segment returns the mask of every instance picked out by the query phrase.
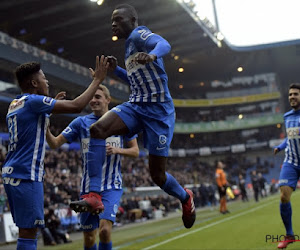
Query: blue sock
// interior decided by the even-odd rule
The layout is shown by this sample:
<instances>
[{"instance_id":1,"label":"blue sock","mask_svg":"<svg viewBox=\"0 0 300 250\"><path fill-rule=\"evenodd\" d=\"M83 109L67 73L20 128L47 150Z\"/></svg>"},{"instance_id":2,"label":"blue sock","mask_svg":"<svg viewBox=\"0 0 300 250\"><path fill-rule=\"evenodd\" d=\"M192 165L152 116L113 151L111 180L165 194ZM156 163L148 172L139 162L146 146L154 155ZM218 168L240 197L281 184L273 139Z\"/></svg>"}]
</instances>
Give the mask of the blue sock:
<instances>
[{"instance_id":1,"label":"blue sock","mask_svg":"<svg viewBox=\"0 0 300 250\"><path fill-rule=\"evenodd\" d=\"M292 218L292 212L291 203L289 202L287 203L280 203L280 211L282 219L283 222L286 229L286 234L289 235L294 235L292 227L292 221L291 216Z\"/></svg>"},{"instance_id":2,"label":"blue sock","mask_svg":"<svg viewBox=\"0 0 300 250\"><path fill-rule=\"evenodd\" d=\"M97 244L96 243L90 248L89 248L85 246L84 245L84 250L97 250Z\"/></svg>"},{"instance_id":3,"label":"blue sock","mask_svg":"<svg viewBox=\"0 0 300 250\"><path fill-rule=\"evenodd\" d=\"M186 201L189 197L189 196L185 190L183 188L177 181L173 176L166 172L166 180L165 184L161 187L165 192L177 198L182 202Z\"/></svg>"},{"instance_id":4,"label":"blue sock","mask_svg":"<svg viewBox=\"0 0 300 250\"><path fill-rule=\"evenodd\" d=\"M112 248L112 242L106 243L99 242L99 246L98 250L111 250Z\"/></svg>"},{"instance_id":5,"label":"blue sock","mask_svg":"<svg viewBox=\"0 0 300 250\"><path fill-rule=\"evenodd\" d=\"M37 248L37 239L32 239L18 238L17 243L17 250L36 250Z\"/></svg>"},{"instance_id":6,"label":"blue sock","mask_svg":"<svg viewBox=\"0 0 300 250\"><path fill-rule=\"evenodd\" d=\"M100 192L102 175L102 166L105 160L106 155L105 140L91 138L90 141L89 146L89 150L87 154L87 164L88 172L90 180L89 188L90 192Z\"/></svg>"}]
</instances>

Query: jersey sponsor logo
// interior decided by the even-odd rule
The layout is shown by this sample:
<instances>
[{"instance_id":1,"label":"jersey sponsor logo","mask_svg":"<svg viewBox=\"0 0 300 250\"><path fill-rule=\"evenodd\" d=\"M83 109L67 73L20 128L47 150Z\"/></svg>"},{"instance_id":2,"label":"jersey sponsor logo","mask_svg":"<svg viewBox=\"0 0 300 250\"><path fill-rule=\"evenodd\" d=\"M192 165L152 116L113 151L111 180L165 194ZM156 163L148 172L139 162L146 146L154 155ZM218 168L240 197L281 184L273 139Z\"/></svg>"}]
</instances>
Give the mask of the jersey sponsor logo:
<instances>
[{"instance_id":1,"label":"jersey sponsor logo","mask_svg":"<svg viewBox=\"0 0 300 250\"><path fill-rule=\"evenodd\" d=\"M43 99L43 103L47 105L51 106L52 103L54 99L50 97L44 97Z\"/></svg>"},{"instance_id":2,"label":"jersey sponsor logo","mask_svg":"<svg viewBox=\"0 0 300 250\"><path fill-rule=\"evenodd\" d=\"M137 53L137 52L133 54L128 57L125 62L126 69L127 73L129 76L133 73L137 71L138 69L142 69L145 68L145 65L140 64L135 61L135 57Z\"/></svg>"},{"instance_id":3,"label":"jersey sponsor logo","mask_svg":"<svg viewBox=\"0 0 300 250\"><path fill-rule=\"evenodd\" d=\"M140 33L140 38L143 40L145 40L149 37L154 34L155 33L153 33L149 30L141 29L143 30L139 30L138 33Z\"/></svg>"},{"instance_id":4,"label":"jersey sponsor logo","mask_svg":"<svg viewBox=\"0 0 300 250\"><path fill-rule=\"evenodd\" d=\"M45 221L43 220L35 220L34 225L44 225L45 223Z\"/></svg>"},{"instance_id":5,"label":"jersey sponsor logo","mask_svg":"<svg viewBox=\"0 0 300 250\"><path fill-rule=\"evenodd\" d=\"M287 128L286 131L287 131L287 135L288 139L299 139L300 137L299 131L300 133L300 127L294 127L290 128Z\"/></svg>"},{"instance_id":6,"label":"jersey sponsor logo","mask_svg":"<svg viewBox=\"0 0 300 250\"><path fill-rule=\"evenodd\" d=\"M87 153L88 152L90 139L88 138L83 138L81 141L82 151L83 153Z\"/></svg>"},{"instance_id":7,"label":"jersey sponsor logo","mask_svg":"<svg viewBox=\"0 0 300 250\"><path fill-rule=\"evenodd\" d=\"M12 101L8 109L8 114L10 114L10 113L18 110L24 107L25 102L24 98L20 98L22 99L16 99Z\"/></svg>"},{"instance_id":8,"label":"jersey sponsor logo","mask_svg":"<svg viewBox=\"0 0 300 250\"><path fill-rule=\"evenodd\" d=\"M2 174L12 174L12 173L14 169L13 167L9 166L5 167L3 167L2 170Z\"/></svg>"},{"instance_id":9,"label":"jersey sponsor logo","mask_svg":"<svg viewBox=\"0 0 300 250\"><path fill-rule=\"evenodd\" d=\"M3 179L3 183L5 184L9 184L13 186L17 186L21 183L21 179L10 178L8 177L4 177Z\"/></svg>"},{"instance_id":10,"label":"jersey sponsor logo","mask_svg":"<svg viewBox=\"0 0 300 250\"><path fill-rule=\"evenodd\" d=\"M120 148L122 147L120 137L110 137L106 139L106 146L112 146L110 147Z\"/></svg>"}]
</instances>

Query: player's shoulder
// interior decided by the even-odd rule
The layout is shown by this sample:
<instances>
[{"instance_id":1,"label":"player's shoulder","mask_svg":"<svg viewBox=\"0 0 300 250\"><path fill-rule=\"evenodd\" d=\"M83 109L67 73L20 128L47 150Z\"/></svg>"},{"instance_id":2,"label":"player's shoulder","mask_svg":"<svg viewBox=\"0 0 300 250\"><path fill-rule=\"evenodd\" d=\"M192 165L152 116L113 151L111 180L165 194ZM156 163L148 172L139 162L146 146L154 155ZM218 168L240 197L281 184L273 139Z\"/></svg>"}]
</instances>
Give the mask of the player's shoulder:
<instances>
[{"instance_id":1,"label":"player's shoulder","mask_svg":"<svg viewBox=\"0 0 300 250\"><path fill-rule=\"evenodd\" d=\"M300 112L295 111L297 112L293 111L295 110L291 110L287 112L284 114L284 117L285 119L290 116L296 115L300 115Z\"/></svg>"},{"instance_id":2,"label":"player's shoulder","mask_svg":"<svg viewBox=\"0 0 300 250\"><path fill-rule=\"evenodd\" d=\"M154 34L148 27L144 26L138 26L138 27L134 29L133 34L133 38L138 39L146 40L151 36Z\"/></svg>"}]
</instances>

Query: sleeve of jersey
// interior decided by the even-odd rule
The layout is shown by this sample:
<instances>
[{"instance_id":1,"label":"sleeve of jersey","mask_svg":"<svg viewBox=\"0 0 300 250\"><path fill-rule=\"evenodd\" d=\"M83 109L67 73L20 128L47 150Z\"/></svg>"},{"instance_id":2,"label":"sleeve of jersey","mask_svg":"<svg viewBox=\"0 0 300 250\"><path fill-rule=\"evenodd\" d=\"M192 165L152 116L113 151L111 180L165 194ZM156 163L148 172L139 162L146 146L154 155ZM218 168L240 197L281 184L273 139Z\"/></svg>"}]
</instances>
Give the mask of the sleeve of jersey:
<instances>
[{"instance_id":1,"label":"sleeve of jersey","mask_svg":"<svg viewBox=\"0 0 300 250\"><path fill-rule=\"evenodd\" d=\"M50 114L52 111L56 102L56 100L50 97L38 95L32 95L29 100L30 100L30 106L34 113L43 113Z\"/></svg>"},{"instance_id":2,"label":"sleeve of jersey","mask_svg":"<svg viewBox=\"0 0 300 250\"><path fill-rule=\"evenodd\" d=\"M128 83L130 83L129 79L128 79L126 70L119 66L118 65L114 71L114 74L121 79Z\"/></svg>"},{"instance_id":3,"label":"sleeve of jersey","mask_svg":"<svg viewBox=\"0 0 300 250\"><path fill-rule=\"evenodd\" d=\"M67 140L70 143L74 141L79 137L80 129L80 122L79 118L77 118L74 120L63 130L62 134Z\"/></svg>"},{"instance_id":4,"label":"sleeve of jersey","mask_svg":"<svg viewBox=\"0 0 300 250\"><path fill-rule=\"evenodd\" d=\"M171 48L171 47L167 40L156 34L152 34L154 35L149 36L146 41L146 47L148 51L150 50L150 52L147 53L156 55L157 58L160 58L164 56L170 52Z\"/></svg>"},{"instance_id":5,"label":"sleeve of jersey","mask_svg":"<svg viewBox=\"0 0 300 250\"><path fill-rule=\"evenodd\" d=\"M131 137L125 136L124 138L125 142L126 140L127 142L132 140L138 137L136 133L135 135Z\"/></svg>"},{"instance_id":6,"label":"sleeve of jersey","mask_svg":"<svg viewBox=\"0 0 300 250\"><path fill-rule=\"evenodd\" d=\"M287 144L287 140L289 139L285 138L285 140L279 145L274 148L278 148L280 151L286 148Z\"/></svg>"}]
</instances>

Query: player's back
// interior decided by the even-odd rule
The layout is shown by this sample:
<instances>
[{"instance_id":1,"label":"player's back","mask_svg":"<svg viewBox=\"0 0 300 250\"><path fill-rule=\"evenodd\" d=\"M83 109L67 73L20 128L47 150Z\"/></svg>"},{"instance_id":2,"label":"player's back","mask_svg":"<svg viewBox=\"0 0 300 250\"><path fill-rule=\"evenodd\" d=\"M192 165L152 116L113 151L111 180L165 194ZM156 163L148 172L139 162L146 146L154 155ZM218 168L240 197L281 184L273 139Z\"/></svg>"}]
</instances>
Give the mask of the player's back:
<instances>
[{"instance_id":1,"label":"player's back","mask_svg":"<svg viewBox=\"0 0 300 250\"><path fill-rule=\"evenodd\" d=\"M55 102L55 100L49 97L35 95L25 94L18 97L11 102L7 113L6 120L9 132L9 141L8 152L2 171L2 176L5 177L25 179L36 181L43 181L44 168L43 163L45 151L45 135L49 119L47 113L51 112Z\"/></svg>"}]
</instances>

